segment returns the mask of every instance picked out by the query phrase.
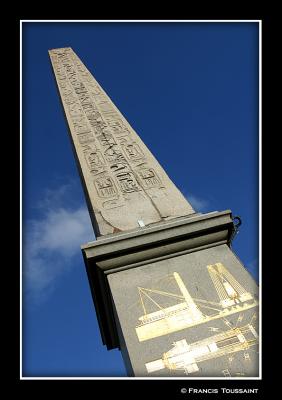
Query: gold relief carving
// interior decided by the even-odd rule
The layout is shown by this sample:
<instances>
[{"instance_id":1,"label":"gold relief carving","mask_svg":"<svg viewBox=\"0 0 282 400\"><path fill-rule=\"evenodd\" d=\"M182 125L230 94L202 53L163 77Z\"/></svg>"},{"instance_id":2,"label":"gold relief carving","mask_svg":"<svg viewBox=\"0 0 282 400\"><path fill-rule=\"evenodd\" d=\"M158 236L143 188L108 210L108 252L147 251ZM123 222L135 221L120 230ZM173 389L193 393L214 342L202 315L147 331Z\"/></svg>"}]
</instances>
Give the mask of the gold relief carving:
<instances>
[{"instance_id":1,"label":"gold relief carving","mask_svg":"<svg viewBox=\"0 0 282 400\"><path fill-rule=\"evenodd\" d=\"M254 299L251 293L247 292L241 284L236 280L222 263L215 263L217 264L207 266L208 272L217 292L218 296L220 300L220 304L224 309L241 303L247 301Z\"/></svg>"},{"instance_id":2,"label":"gold relief carving","mask_svg":"<svg viewBox=\"0 0 282 400\"><path fill-rule=\"evenodd\" d=\"M247 291L221 263L215 263L217 264L206 266L215 290L220 298L220 302L216 302L209 300L196 298L192 297L181 277L176 271L172 274L179 289L180 293L172 293L160 290L138 287L139 295L144 314L139 318L139 322L135 329L140 342L143 341L168 334L219 319L226 322L227 326L231 327L226 317L237 313L241 313L247 310L258 306L258 302L251 293ZM144 297L152 301L153 304L159 308L156 312L148 312L145 306ZM164 297L171 297L175 299L176 304L165 306ZM160 300L161 304L158 304Z\"/></svg>"},{"instance_id":3,"label":"gold relief carving","mask_svg":"<svg viewBox=\"0 0 282 400\"><path fill-rule=\"evenodd\" d=\"M94 142L95 140L92 132L90 130L89 132L83 133L78 135L78 139L80 144L85 144L89 142Z\"/></svg>"},{"instance_id":4,"label":"gold relief carving","mask_svg":"<svg viewBox=\"0 0 282 400\"><path fill-rule=\"evenodd\" d=\"M104 176L105 177L100 177L95 180L94 183L95 186L99 196L103 198L112 197L117 195L117 191L114 185L113 181L110 177Z\"/></svg>"},{"instance_id":5,"label":"gold relief carving","mask_svg":"<svg viewBox=\"0 0 282 400\"><path fill-rule=\"evenodd\" d=\"M161 181L160 180L157 176L155 171L151 168L147 169L141 169L136 171L136 172L141 180L143 186L147 189L147 188L158 187L161 185Z\"/></svg>"},{"instance_id":6,"label":"gold relief carving","mask_svg":"<svg viewBox=\"0 0 282 400\"><path fill-rule=\"evenodd\" d=\"M148 373L155 372L166 368L172 371L181 370L187 375L200 371L199 363L214 359L220 357L228 356L229 363L234 359L234 355L236 356L243 352L243 362L251 363L250 354L244 350L248 349L252 350L251 347L258 345L259 341L258 335L254 326L250 324L244 326L227 330L220 333L192 343L188 342L184 339L177 341L172 344L172 349L163 354L162 358L145 364ZM226 369L221 371L225 377L232 377L230 370ZM245 374L241 371L236 373L236 375L243 376ZM241 369L243 366L241 363Z\"/></svg>"}]
</instances>

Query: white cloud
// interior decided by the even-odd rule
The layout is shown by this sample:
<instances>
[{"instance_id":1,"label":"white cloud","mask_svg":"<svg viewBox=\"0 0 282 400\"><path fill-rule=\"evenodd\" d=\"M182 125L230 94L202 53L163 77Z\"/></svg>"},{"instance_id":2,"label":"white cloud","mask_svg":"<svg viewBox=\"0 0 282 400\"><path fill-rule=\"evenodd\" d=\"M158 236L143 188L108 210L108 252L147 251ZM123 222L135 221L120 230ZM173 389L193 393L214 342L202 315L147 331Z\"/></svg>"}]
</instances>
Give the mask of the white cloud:
<instances>
[{"instance_id":1,"label":"white cloud","mask_svg":"<svg viewBox=\"0 0 282 400\"><path fill-rule=\"evenodd\" d=\"M35 208L39 210L44 213L51 209L63 207L67 204L68 209L70 208L74 209L78 206L76 194L81 192L81 185L78 179L72 179L68 178L63 184L58 184L56 188L45 188L44 192L40 201L36 204Z\"/></svg>"},{"instance_id":2,"label":"white cloud","mask_svg":"<svg viewBox=\"0 0 282 400\"><path fill-rule=\"evenodd\" d=\"M24 293L30 295L38 297L44 297L46 293L53 289L59 277L71 270L74 264L75 257L82 257L79 245L95 239L88 212L85 206L79 206L74 209L66 208L68 203L66 200L71 195L72 185L58 188L58 190L46 191L46 194L41 203L41 210L43 210L42 204L46 204L46 208L40 218L25 221L23 228L23 285ZM60 206L64 199L65 201L65 207Z\"/></svg>"},{"instance_id":3,"label":"white cloud","mask_svg":"<svg viewBox=\"0 0 282 400\"><path fill-rule=\"evenodd\" d=\"M192 194L188 194L186 197L188 201L192 206L196 212L202 212L207 211L207 210L209 207L209 201L208 201L205 199L199 198L199 197Z\"/></svg>"}]
</instances>

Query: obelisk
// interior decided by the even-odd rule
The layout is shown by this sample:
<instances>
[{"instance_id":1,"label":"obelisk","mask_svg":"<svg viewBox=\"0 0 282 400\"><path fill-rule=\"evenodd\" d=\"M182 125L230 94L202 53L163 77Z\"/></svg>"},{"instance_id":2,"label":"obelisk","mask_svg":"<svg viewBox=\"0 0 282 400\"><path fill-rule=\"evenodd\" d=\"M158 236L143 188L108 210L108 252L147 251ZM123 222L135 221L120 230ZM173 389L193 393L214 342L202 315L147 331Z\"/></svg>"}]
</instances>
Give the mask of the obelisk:
<instances>
[{"instance_id":1,"label":"obelisk","mask_svg":"<svg viewBox=\"0 0 282 400\"><path fill-rule=\"evenodd\" d=\"M71 141L83 186L93 227L97 240L83 245L82 250L103 341L108 349L117 348L121 350L129 375L150 377L163 376L222 377L257 377L259 373L258 350L258 286L230 248L235 228L231 210L204 214L196 213L136 133L71 48L58 48L49 52L60 96L67 120Z\"/></svg>"},{"instance_id":2,"label":"obelisk","mask_svg":"<svg viewBox=\"0 0 282 400\"><path fill-rule=\"evenodd\" d=\"M190 214L194 212L191 206L171 181L163 169L90 73L70 48L50 50L50 55L64 109L70 130L71 137L88 201L88 205L94 229L96 236L127 231L138 227L181 216Z\"/></svg>"}]
</instances>

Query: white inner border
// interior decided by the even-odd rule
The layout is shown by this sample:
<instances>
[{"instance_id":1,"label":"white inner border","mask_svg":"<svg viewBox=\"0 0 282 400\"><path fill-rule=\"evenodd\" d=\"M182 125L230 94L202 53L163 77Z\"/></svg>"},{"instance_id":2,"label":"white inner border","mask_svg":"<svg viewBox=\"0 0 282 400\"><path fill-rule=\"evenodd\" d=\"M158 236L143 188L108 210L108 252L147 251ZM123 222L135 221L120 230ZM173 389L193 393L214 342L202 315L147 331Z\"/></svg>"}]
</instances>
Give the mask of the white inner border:
<instances>
[{"instance_id":1,"label":"white inner border","mask_svg":"<svg viewBox=\"0 0 282 400\"><path fill-rule=\"evenodd\" d=\"M259 377L181 377L92 377L26 377L22 376L22 23L36 23L40 22L45 23L53 22L60 23L69 23L90 22L101 23L99 22L120 23L134 22L139 23L145 22L156 23L180 22L201 23L224 23L228 22L233 23L259 23L259 217L259 290L260 302L259 306L260 314L259 322L260 332L260 339L262 335L262 315L261 311L262 297L262 271L261 267L262 257L262 224L261 220L262 204L262 187L261 183L262 163L262 20L20 20L20 380L27 380L110 380L183 380L191 381L200 380L262 380L262 353L261 339L259 346Z\"/></svg>"}]
</instances>

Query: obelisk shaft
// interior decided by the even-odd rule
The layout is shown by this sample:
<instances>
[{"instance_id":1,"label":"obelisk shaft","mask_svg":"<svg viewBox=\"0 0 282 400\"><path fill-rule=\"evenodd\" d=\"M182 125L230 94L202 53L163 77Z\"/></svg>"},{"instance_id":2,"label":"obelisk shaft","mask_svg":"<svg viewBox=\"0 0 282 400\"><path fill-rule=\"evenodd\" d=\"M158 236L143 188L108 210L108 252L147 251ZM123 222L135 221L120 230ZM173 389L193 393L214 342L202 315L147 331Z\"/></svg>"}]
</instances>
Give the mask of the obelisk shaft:
<instances>
[{"instance_id":1,"label":"obelisk shaft","mask_svg":"<svg viewBox=\"0 0 282 400\"><path fill-rule=\"evenodd\" d=\"M76 55L71 48L62 48L49 51L50 56L60 95L69 127L70 134L86 196L91 219L96 236L105 235L133 229L158 222L192 214L194 210L173 183L151 153L94 78Z\"/></svg>"}]
</instances>

